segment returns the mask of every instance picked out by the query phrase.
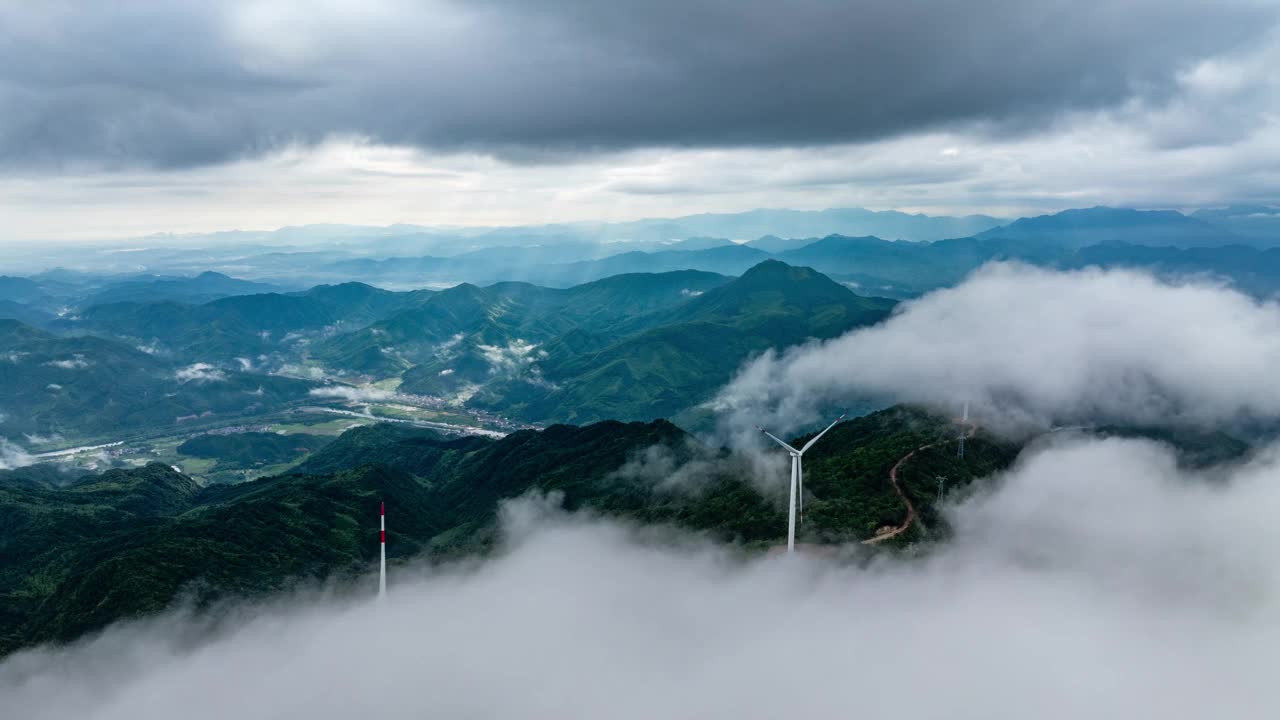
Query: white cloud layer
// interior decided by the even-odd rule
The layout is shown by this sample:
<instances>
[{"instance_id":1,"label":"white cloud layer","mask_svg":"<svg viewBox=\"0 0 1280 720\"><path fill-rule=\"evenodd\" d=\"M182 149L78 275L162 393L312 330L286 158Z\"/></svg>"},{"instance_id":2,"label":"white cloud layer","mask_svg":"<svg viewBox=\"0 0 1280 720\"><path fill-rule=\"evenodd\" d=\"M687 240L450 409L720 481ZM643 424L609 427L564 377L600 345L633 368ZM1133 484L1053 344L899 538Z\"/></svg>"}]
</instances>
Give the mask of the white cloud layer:
<instances>
[{"instance_id":1,"label":"white cloud layer","mask_svg":"<svg viewBox=\"0 0 1280 720\"><path fill-rule=\"evenodd\" d=\"M396 395L392 392L371 387L359 387L340 385L333 385L310 390L309 394L314 397L333 398L354 402L374 402L394 399Z\"/></svg>"},{"instance_id":2,"label":"white cloud layer","mask_svg":"<svg viewBox=\"0 0 1280 720\"><path fill-rule=\"evenodd\" d=\"M226 381L225 372L210 364L201 362L181 368L175 372L175 379L182 383L192 382L201 383Z\"/></svg>"},{"instance_id":3,"label":"white cloud layer","mask_svg":"<svg viewBox=\"0 0 1280 720\"><path fill-rule=\"evenodd\" d=\"M0 437L0 470L9 470L30 465L35 462L35 458L24 449L6 438ZM0 421L4 420L4 414L0 412Z\"/></svg>"},{"instance_id":4,"label":"white cloud layer","mask_svg":"<svg viewBox=\"0 0 1280 720\"><path fill-rule=\"evenodd\" d=\"M479 344L477 348L489 364L491 373L504 376L517 374L545 355L544 351L535 352L538 345L518 338L508 342L506 346Z\"/></svg>"},{"instance_id":5,"label":"white cloud layer","mask_svg":"<svg viewBox=\"0 0 1280 720\"><path fill-rule=\"evenodd\" d=\"M44 365L64 370L74 370L85 369L91 365L92 361L88 360L82 355L78 354L70 358L47 361Z\"/></svg>"},{"instance_id":6,"label":"white cloud layer","mask_svg":"<svg viewBox=\"0 0 1280 720\"><path fill-rule=\"evenodd\" d=\"M1096 269L1064 273L1005 263L985 266L958 287L941 290L904 305L887 322L825 342L762 356L745 366L714 403L739 427L764 422L775 427L793 427L813 420L816 407L872 394L956 411L966 401L988 422L1161 422L1216 423L1246 417L1280 416L1280 385L1266 381L1280 365L1280 305L1255 300L1206 280L1173 285L1138 272Z\"/></svg>"},{"instance_id":7,"label":"white cloud layer","mask_svg":"<svg viewBox=\"0 0 1280 720\"><path fill-rule=\"evenodd\" d=\"M611 523L545 515L527 504L513 508L513 547L496 559L464 569L422 571L394 568L388 603L345 604L299 596L233 615L209 643L191 642L201 623L177 615L113 629L100 638L68 649L25 652L0 664L0 714L5 717L122 719L307 717L697 718L889 716L905 720L945 717L1073 719L1083 717L1268 718L1280 700L1271 672L1280 646L1280 524L1280 470L1274 450L1243 467L1206 476L1179 471L1170 451L1145 441L1065 439L1032 451L988 492L972 496L949 510L957 537L928 558L847 564L827 559L743 558L696 540L623 529Z\"/></svg>"}]
</instances>

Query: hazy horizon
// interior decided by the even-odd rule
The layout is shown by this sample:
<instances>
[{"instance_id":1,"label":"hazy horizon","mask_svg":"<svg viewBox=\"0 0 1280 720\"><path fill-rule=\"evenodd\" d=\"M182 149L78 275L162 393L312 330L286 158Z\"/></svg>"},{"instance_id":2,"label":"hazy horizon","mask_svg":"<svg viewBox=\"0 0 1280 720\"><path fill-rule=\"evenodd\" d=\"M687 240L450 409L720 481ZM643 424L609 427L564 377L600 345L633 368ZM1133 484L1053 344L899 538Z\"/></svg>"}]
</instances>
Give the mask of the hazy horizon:
<instances>
[{"instance_id":1,"label":"hazy horizon","mask_svg":"<svg viewBox=\"0 0 1280 720\"><path fill-rule=\"evenodd\" d=\"M1000 226L1024 218L1054 215L1065 211L1104 208L1145 211L1171 211L1190 216L1193 211L1255 206L1273 208L1280 217L1280 205L1256 203L1211 203L1200 205L1155 204L1149 205L1064 205L1058 208L1027 208L1025 212L1012 212L1009 208L952 213L932 208L900 207L828 206L808 208L775 206L767 207L749 207L738 210L692 212L664 215L628 215L616 217L592 217L524 223L495 224L455 222L421 223L398 220L363 222L310 222L256 227L214 226L187 230L157 230L145 234L41 239L57 242L68 247L111 244L150 240L197 241L220 235L257 235L268 236L293 230L370 230L399 232L462 233L563 227L567 228L624 225L634 223L684 220L693 218L744 215L754 213L829 213L843 211L865 211L873 213L898 213L911 216L942 219L990 218ZM0 247L18 244L31 240L0 237ZM746 242L758 236L726 237L733 242ZM338 234L332 240L339 242L348 239Z\"/></svg>"},{"instance_id":2,"label":"hazy horizon","mask_svg":"<svg viewBox=\"0 0 1280 720\"><path fill-rule=\"evenodd\" d=\"M311 222L255 227L241 227L214 225L205 228L182 231L158 230L146 234L105 237L64 238L59 241L70 245L125 242L155 238L180 240L223 234L256 234L267 235L289 230L331 227L359 229L422 231L446 233L452 231L471 232L565 226L615 225L647 221L677 220L705 216L738 215L757 212L786 212L817 213L837 211L868 211L878 213L897 213L935 218L990 217L1004 223L1018 218L1078 208L1067 206L1055 211L1036 212L1029 215L1013 214L995 214L979 211L953 214L926 208L843 206L806 207L773 207L748 207L737 210L694 212L663 215L628 214L615 217L588 217L562 220L550 219L538 222L498 224L454 222L422 223L394 219L368 222ZM1183 212L1199 208L1190 206L1181 208L1154 206L1132 209L1151 210L1171 209ZM0 237L0 245L23 241ZM742 241L755 238L727 238Z\"/></svg>"}]
</instances>

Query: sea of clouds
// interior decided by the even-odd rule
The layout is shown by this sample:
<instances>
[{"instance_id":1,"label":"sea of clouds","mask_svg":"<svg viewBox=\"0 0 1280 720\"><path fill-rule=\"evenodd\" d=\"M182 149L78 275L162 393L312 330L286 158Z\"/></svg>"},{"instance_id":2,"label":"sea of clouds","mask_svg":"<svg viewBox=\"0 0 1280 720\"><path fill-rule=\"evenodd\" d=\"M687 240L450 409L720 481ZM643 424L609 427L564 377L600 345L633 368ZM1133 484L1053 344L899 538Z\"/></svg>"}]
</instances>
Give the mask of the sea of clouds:
<instances>
[{"instance_id":1,"label":"sea of clouds","mask_svg":"<svg viewBox=\"0 0 1280 720\"><path fill-rule=\"evenodd\" d=\"M1241 465L1204 474L1179 469L1171 449L1147 441L1058 437L1029 451L1016 466L947 509L956 537L919 557L867 556L851 561L802 556L749 557L695 537L556 511L543 499L525 499L507 506L507 546L494 560L462 566L393 568L388 601L338 599L302 594L238 608L233 619L204 635L200 617L182 612L118 627L68 648L29 650L0 663L0 716L30 718L500 717L505 718L773 718L791 714L909 718L1270 717L1280 695L1271 673L1280 653L1280 524L1280 470L1274 450Z\"/></svg>"},{"instance_id":2,"label":"sea of clouds","mask_svg":"<svg viewBox=\"0 0 1280 720\"><path fill-rule=\"evenodd\" d=\"M829 340L762 355L746 365L712 404L736 431L758 423L783 429L815 423L819 407L868 396L958 410L966 402L986 424L1005 427L1110 422L1213 424L1237 419L1280 416L1280 383L1269 381L1280 367L1280 306L1271 301L1261 302L1205 278L1176 284L1137 271L1089 269L1075 272L1058 272L1016 264L995 263L982 268L962 284L902 304L888 321Z\"/></svg>"}]
</instances>

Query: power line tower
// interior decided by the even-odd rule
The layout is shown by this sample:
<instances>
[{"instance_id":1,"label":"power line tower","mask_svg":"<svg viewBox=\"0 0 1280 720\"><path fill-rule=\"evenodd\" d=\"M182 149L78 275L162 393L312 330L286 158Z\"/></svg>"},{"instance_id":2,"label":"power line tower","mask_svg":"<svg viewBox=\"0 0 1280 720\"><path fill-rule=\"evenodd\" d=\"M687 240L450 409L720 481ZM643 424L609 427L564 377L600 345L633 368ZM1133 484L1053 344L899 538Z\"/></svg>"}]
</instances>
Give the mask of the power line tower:
<instances>
[{"instance_id":1,"label":"power line tower","mask_svg":"<svg viewBox=\"0 0 1280 720\"><path fill-rule=\"evenodd\" d=\"M967 402L964 405L960 431L958 439L958 444L957 457L963 460L965 453L965 439L968 428L969 410L969 406Z\"/></svg>"},{"instance_id":2,"label":"power line tower","mask_svg":"<svg viewBox=\"0 0 1280 720\"><path fill-rule=\"evenodd\" d=\"M947 479L945 476L937 476L937 497L936 504L940 505L943 500L945 483Z\"/></svg>"}]
</instances>

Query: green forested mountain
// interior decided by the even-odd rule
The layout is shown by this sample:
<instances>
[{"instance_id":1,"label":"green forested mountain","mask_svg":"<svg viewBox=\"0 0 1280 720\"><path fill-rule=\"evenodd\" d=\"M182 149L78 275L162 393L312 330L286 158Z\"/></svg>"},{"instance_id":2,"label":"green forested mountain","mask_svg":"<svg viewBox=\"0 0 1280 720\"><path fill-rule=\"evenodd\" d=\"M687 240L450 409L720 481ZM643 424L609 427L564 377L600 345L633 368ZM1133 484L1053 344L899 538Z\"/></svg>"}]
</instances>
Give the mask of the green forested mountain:
<instances>
[{"instance_id":1,"label":"green forested mountain","mask_svg":"<svg viewBox=\"0 0 1280 720\"><path fill-rule=\"evenodd\" d=\"M496 342L505 345L508 339L517 333L533 312L531 308L541 306L550 290L524 285L509 285L504 292L465 283L434 294L417 307L401 312L361 330L341 335L326 341L314 350L314 356L330 366L348 368L357 372L386 377L429 358L443 347L447 351L469 335L474 335L474 343Z\"/></svg>"},{"instance_id":2,"label":"green forested mountain","mask_svg":"<svg viewBox=\"0 0 1280 720\"><path fill-rule=\"evenodd\" d=\"M43 287L37 282L29 278L0 275L0 300L6 300L26 303L41 299L46 293Z\"/></svg>"},{"instance_id":3,"label":"green forested mountain","mask_svg":"<svg viewBox=\"0 0 1280 720\"><path fill-rule=\"evenodd\" d=\"M203 366L188 366L151 355L120 342L91 336L60 337L10 320L0 320L0 414L0 435L17 436L21 433L83 435L177 426L185 418L193 418L207 413L232 415L305 397L312 384L291 379L218 370Z\"/></svg>"},{"instance_id":4,"label":"green forested mountain","mask_svg":"<svg viewBox=\"0 0 1280 720\"><path fill-rule=\"evenodd\" d=\"M52 463L33 464L14 469L0 470L0 486L8 485L50 487L60 487L74 481L87 474L87 471L79 470Z\"/></svg>"},{"instance_id":5,"label":"green forested mountain","mask_svg":"<svg viewBox=\"0 0 1280 720\"><path fill-rule=\"evenodd\" d=\"M620 275L560 290L511 281L482 287L465 283L442 291L391 292L356 283L317 287L303 293L239 295L195 306L176 302L111 304L92 307L53 325L65 335L44 334L38 363L16 363L0 376L0 388L25 383L6 411L24 411L24 424L6 431L90 434L104 429L173 424L179 418L255 406L269 411L308 389L278 377L240 373L303 366L369 381L399 378L401 392L446 398L531 422L637 420L674 415L705 400L752 353L834 335L884 318L893 301L861 297L812 270L768 260L735 279L699 271ZM87 417L64 424L84 407Z\"/></svg>"},{"instance_id":6,"label":"green forested mountain","mask_svg":"<svg viewBox=\"0 0 1280 720\"><path fill-rule=\"evenodd\" d=\"M15 320L36 327L43 327L52 322L55 316L35 306L11 300L0 299L0 319Z\"/></svg>"},{"instance_id":7,"label":"green forested mountain","mask_svg":"<svg viewBox=\"0 0 1280 720\"><path fill-rule=\"evenodd\" d=\"M611 421L583 427L554 426L544 431L521 431L498 440L478 438L447 439L430 431L383 424L349 431L291 473L236 485L202 487L164 465L87 476L57 488L38 467L0 475L0 654L37 641L68 640L117 619L160 610L181 596L203 602L230 594L252 595L281 589L296 581L365 573L377 554L377 503L388 505L388 555L395 560L421 555L443 558L487 550L496 538L498 503L531 491L563 493L563 505L646 522L669 523L762 548L780 541L785 534L784 477L763 478L764 494L751 483L748 465L723 451L700 447L670 422L626 423ZM899 408L844 423L833 430L806 464L807 517L801 536L811 541L867 538L879 527L904 522L907 509L887 480L889 468L904 454L926 443L953 439L957 431L948 421L914 410ZM945 472L957 486L1009 463L1017 448L977 435L962 463L944 446L901 473L924 504L933 492L932 472ZM664 478L629 463L657 445L677 462L697 453L709 470L683 487L666 487ZM914 528L901 542L926 537Z\"/></svg>"},{"instance_id":8,"label":"green forested mountain","mask_svg":"<svg viewBox=\"0 0 1280 720\"><path fill-rule=\"evenodd\" d=\"M274 409L283 398L300 398L301 390L271 394L281 380L244 380L232 370L246 369L305 377L338 377L357 384L376 382L456 408L497 413L517 422L540 423L676 417L693 426L690 410L709 398L752 353L828 337L884 319L894 301L872 297L881 291L897 297L956 282L991 259L1013 259L1054 267L1139 267L1178 277L1208 269L1234 279L1242 289L1263 296L1280 288L1280 251L1244 247L1178 248L1111 243L1083 248L1006 239L994 235L928 243L890 242L871 237L828 236L780 254L803 268L768 259L735 278L693 270L618 275L567 289L504 281L484 287L464 283L442 291L391 292L358 283L318 286L302 293L241 295L198 305L171 302L102 304L49 324L55 330L109 337L150 354L116 361L123 346L94 344L94 337L61 339L85 345L19 374L0 374L0 382L24 382L21 401L0 406L0 412L34 411L5 432L59 432L57 425L87 406L88 423L74 421L67 429L125 427L254 405L244 393L268 392L256 406ZM40 407L33 395L63 387L75 372L87 369L97 352L105 352L103 365L118 368L127 395L93 396L90 383L56 410ZM144 375L173 375L198 363L228 382L181 382L181 392L162 388L155 412L131 418L139 403L158 396L140 390ZM743 246L717 246L701 252L739 251ZM1147 215L1138 214L1135 227L1147 228ZM191 404L187 396L207 398Z\"/></svg>"},{"instance_id":9,"label":"green forested mountain","mask_svg":"<svg viewBox=\"0 0 1280 720\"><path fill-rule=\"evenodd\" d=\"M332 438L304 433L283 434L266 432L239 432L235 433L198 435L177 446L176 452L185 456L216 460L221 464L242 468L291 462L308 453L316 451L330 442Z\"/></svg>"},{"instance_id":10,"label":"green forested mountain","mask_svg":"<svg viewBox=\"0 0 1280 720\"><path fill-rule=\"evenodd\" d=\"M570 288L550 288L517 281L481 286L464 283L442 291L390 292L358 283L319 286L302 293L233 296L201 305L177 303L116 303L88 308L76 316L48 322L54 330L111 337L173 362L214 364L220 372L243 367L304 377L336 377L355 383L399 381L399 390L464 407L494 412L525 422L588 422L608 418L631 420L677 415L705 400L752 353L834 335L884 318L890 301L869 299L880 294L902 298L959 281L987 261L1012 259L1050 267L1136 267L1178 277L1206 271L1233 279L1241 289L1264 297L1280 288L1280 252L1239 246L1178 248L1110 243L1076 249L1069 243L1032 242L991 233L984 236L923 243L886 241L871 237L828 236L779 253L789 264L811 267L842 282L836 283L811 270L788 276L777 259L755 264L737 279L695 270L617 275ZM1204 225L1183 216L1097 209L1079 214L1063 213L1017 226L1028 232L1052 222L1080 225L1092 233L1119 226L1131 235L1166 225ZM736 245L714 245L704 250L658 253L662 262L675 257L686 263L702 252L767 257L760 249ZM626 254L601 260L627 264Z\"/></svg>"},{"instance_id":11,"label":"green forested mountain","mask_svg":"<svg viewBox=\"0 0 1280 720\"><path fill-rule=\"evenodd\" d=\"M356 282L346 282L334 285L321 285L291 296L301 298L315 305L318 309L334 318L337 323L354 326L362 326L427 300L433 295L432 291L422 290L407 292L394 292Z\"/></svg>"},{"instance_id":12,"label":"green forested mountain","mask_svg":"<svg viewBox=\"0 0 1280 720\"><path fill-rule=\"evenodd\" d=\"M635 330L612 342L591 342L592 338L573 337L582 350L570 353L568 342L552 346L556 351L530 361L530 371L537 374L510 378L481 390L471 402L479 406L511 413L526 419L589 422L605 418L636 419L673 416L708 399L753 352L800 343L810 338L831 338L853 328L878 322L887 316L894 303L886 299L861 297L809 268L796 268L777 261L766 261L746 272L743 276L670 309L621 326ZM410 388L420 376L411 371L404 376Z\"/></svg>"},{"instance_id":13,"label":"green forested mountain","mask_svg":"<svg viewBox=\"0 0 1280 720\"><path fill-rule=\"evenodd\" d=\"M746 245L729 244L720 246L693 250L668 250L653 252L632 251L599 259L530 268L517 268L510 271L514 277L544 285L564 287L627 273L662 273L690 269L695 269L728 275L737 275L770 257L767 253Z\"/></svg>"},{"instance_id":14,"label":"green forested mountain","mask_svg":"<svg viewBox=\"0 0 1280 720\"><path fill-rule=\"evenodd\" d=\"M518 352L522 345L542 344L567 333L616 335L620 323L683 303L709 289L727 283L731 278L695 270L666 273L620 275L566 289L555 289L514 282L500 283L483 288L465 283L435 294L419 305L393 315L362 330L334 337L315 348L314 356L331 365L374 374L394 374L416 365L426 366L406 384L417 392L446 392L460 383L487 381L493 357Z\"/></svg>"},{"instance_id":15,"label":"green forested mountain","mask_svg":"<svg viewBox=\"0 0 1280 720\"><path fill-rule=\"evenodd\" d=\"M77 315L52 323L56 330L71 333L87 333L119 339L163 355L192 362L230 362L240 359L257 364L263 357L292 360L311 355L341 372L393 374L407 366L433 357L432 350L455 335L475 333L468 346L497 343L504 346L514 337L547 338L577 326L602 326L623 317L664 307L727 280L719 275L689 271L656 276L641 275L612 278L566 290L556 290L519 283L502 283L486 288L464 284L439 293L429 291L391 292L356 283L316 287L302 293L241 295L198 305L175 302L121 302L89 307ZM18 306L26 318L38 311Z\"/></svg>"},{"instance_id":16,"label":"green forested mountain","mask_svg":"<svg viewBox=\"0 0 1280 720\"><path fill-rule=\"evenodd\" d=\"M329 474L370 464L379 464L400 469L420 477L428 477L438 469L438 464L443 460L457 461L492 444L492 440L476 436L448 437L431 430L396 424L378 424L349 430L294 469L295 473L320 475Z\"/></svg>"},{"instance_id":17,"label":"green forested mountain","mask_svg":"<svg viewBox=\"0 0 1280 720\"><path fill-rule=\"evenodd\" d=\"M60 595L77 573L89 573L96 567L110 566L136 532L158 525L159 519L190 508L200 488L190 479L160 464L129 471L114 470L89 476L61 488L46 484L44 474L34 467L12 472L0 479L0 599L0 645L6 651L37 638L52 637L41 632L41 612L55 618L71 616L73 621L52 621L66 626L65 640L121 615L112 608L120 603L165 603L174 596L148 597L149 589L124 583L113 586L91 585L79 599ZM22 482L23 475L32 475L30 482ZM131 599L135 590L143 595Z\"/></svg>"},{"instance_id":18,"label":"green forested mountain","mask_svg":"<svg viewBox=\"0 0 1280 720\"><path fill-rule=\"evenodd\" d=\"M147 302L176 301L197 304L235 295L270 293L281 289L276 286L237 279L218 272L207 271L190 278L142 277L109 285L81 300L77 305L84 307L122 302Z\"/></svg>"},{"instance_id":19,"label":"green forested mountain","mask_svg":"<svg viewBox=\"0 0 1280 720\"><path fill-rule=\"evenodd\" d=\"M287 349L291 343L308 340L308 334L358 328L394 311L428 297L430 293L394 293L358 283L348 283L334 286L319 286L302 293L290 294L271 293L233 296L198 305L175 302L123 302L89 307L60 325L58 329L107 335L141 344L190 361L224 361L240 358L252 359Z\"/></svg>"}]
</instances>

